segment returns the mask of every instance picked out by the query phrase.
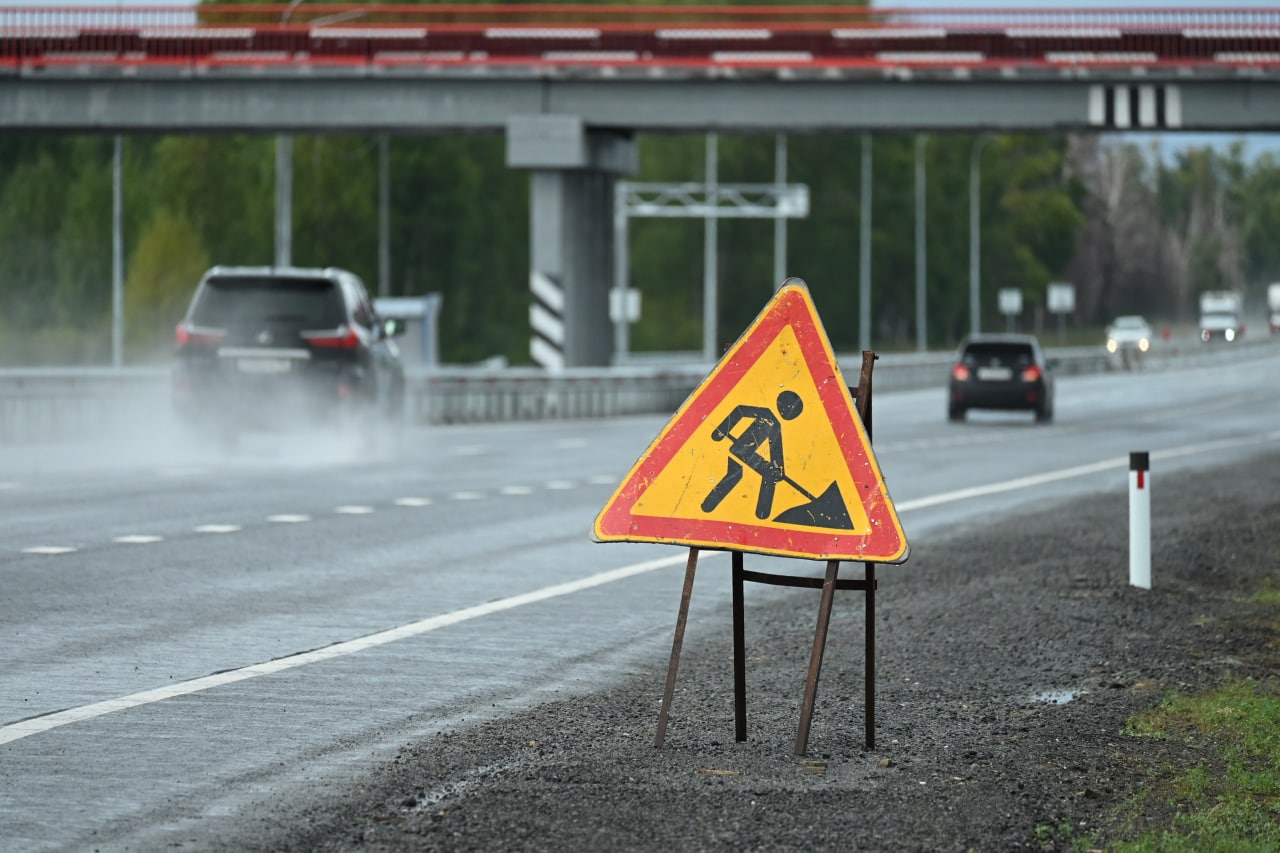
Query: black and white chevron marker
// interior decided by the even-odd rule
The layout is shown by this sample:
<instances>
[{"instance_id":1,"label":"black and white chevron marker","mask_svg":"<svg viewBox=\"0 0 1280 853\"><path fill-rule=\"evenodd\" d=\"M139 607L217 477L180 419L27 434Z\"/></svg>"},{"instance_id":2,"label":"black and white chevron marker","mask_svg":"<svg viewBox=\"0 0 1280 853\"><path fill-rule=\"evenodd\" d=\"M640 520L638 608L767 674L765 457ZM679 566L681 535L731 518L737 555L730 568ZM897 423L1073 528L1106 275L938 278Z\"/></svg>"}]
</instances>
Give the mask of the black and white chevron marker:
<instances>
[{"instance_id":1,"label":"black and white chevron marker","mask_svg":"<svg viewBox=\"0 0 1280 853\"><path fill-rule=\"evenodd\" d=\"M530 274L530 287L533 299L530 309L531 336L530 353L535 363L549 370L562 370L566 362L564 350L565 338L565 325L564 312L566 299L563 288L549 275L535 271Z\"/></svg>"}]
</instances>

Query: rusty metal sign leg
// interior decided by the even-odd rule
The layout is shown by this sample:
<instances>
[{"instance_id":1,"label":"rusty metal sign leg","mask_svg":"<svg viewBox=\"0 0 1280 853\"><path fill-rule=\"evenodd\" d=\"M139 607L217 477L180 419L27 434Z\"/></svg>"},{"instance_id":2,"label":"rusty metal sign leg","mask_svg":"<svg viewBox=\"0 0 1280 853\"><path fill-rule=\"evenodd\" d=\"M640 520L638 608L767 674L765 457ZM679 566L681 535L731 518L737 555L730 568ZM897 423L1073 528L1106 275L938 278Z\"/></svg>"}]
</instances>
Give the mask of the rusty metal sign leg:
<instances>
[{"instance_id":1,"label":"rusty metal sign leg","mask_svg":"<svg viewBox=\"0 0 1280 853\"><path fill-rule=\"evenodd\" d=\"M866 751L873 751L875 747L875 595L876 588L875 563L864 563L866 584L865 597L865 697L864 719Z\"/></svg>"},{"instance_id":2,"label":"rusty metal sign leg","mask_svg":"<svg viewBox=\"0 0 1280 853\"><path fill-rule=\"evenodd\" d=\"M698 553L698 548L691 548L688 557L685 578L675 632L669 666L660 712L655 747L661 748L664 744L670 706L672 701L680 654L687 618L693 585Z\"/></svg>"},{"instance_id":3,"label":"rusty metal sign leg","mask_svg":"<svg viewBox=\"0 0 1280 853\"><path fill-rule=\"evenodd\" d=\"M745 623L744 602L743 553L735 551L732 555L732 588L733 634L734 649L733 654L735 698L735 737L738 742L747 740L746 709L745 642Z\"/></svg>"},{"instance_id":4,"label":"rusty metal sign leg","mask_svg":"<svg viewBox=\"0 0 1280 853\"><path fill-rule=\"evenodd\" d=\"M807 745L822 660L837 580L839 561L833 560L828 562L824 580L817 624L796 742L795 755L804 755L807 751Z\"/></svg>"}]
</instances>

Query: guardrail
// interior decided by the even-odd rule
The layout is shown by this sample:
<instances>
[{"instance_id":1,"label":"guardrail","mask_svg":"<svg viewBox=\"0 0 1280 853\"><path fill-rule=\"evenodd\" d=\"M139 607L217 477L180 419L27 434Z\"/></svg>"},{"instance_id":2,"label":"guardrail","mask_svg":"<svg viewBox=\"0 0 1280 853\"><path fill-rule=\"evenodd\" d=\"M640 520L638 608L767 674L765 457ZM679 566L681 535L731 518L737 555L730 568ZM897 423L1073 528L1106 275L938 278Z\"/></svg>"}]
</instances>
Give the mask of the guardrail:
<instances>
[{"instance_id":1,"label":"guardrail","mask_svg":"<svg viewBox=\"0 0 1280 853\"><path fill-rule=\"evenodd\" d=\"M493 369L450 367L412 372L408 377L406 415L413 422L425 425L554 419L597 418L674 412L709 371L710 365L693 363L667 366L573 369L553 374L534 368ZM56 368L0 369L0 446L91 439L118 429L145 430L170 423L168 368ZM875 388L881 392L940 387L947 381L951 353L882 354L875 369ZM1280 339L1256 339L1229 345L1158 342L1138 366L1149 369L1216 363L1280 348ZM1059 376L1106 372L1121 366L1100 347L1049 349ZM837 358L846 378L856 377L861 359L844 355Z\"/></svg>"}]
</instances>

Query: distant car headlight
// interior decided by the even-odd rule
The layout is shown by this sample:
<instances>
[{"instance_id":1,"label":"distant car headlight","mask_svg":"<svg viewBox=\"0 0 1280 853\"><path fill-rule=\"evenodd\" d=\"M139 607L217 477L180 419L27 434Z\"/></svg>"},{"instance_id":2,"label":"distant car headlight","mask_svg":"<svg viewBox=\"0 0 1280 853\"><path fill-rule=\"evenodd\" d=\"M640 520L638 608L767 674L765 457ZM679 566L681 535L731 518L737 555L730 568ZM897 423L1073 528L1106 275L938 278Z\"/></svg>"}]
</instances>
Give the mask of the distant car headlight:
<instances>
[{"instance_id":1,"label":"distant car headlight","mask_svg":"<svg viewBox=\"0 0 1280 853\"><path fill-rule=\"evenodd\" d=\"M1138 345L1139 349L1143 352L1147 352L1149 348L1150 344L1148 338L1144 337L1139 340Z\"/></svg>"},{"instance_id":2,"label":"distant car headlight","mask_svg":"<svg viewBox=\"0 0 1280 853\"><path fill-rule=\"evenodd\" d=\"M1106 344L1106 348L1109 353L1115 353L1118 348L1118 342L1114 339L1108 339Z\"/></svg>"}]
</instances>

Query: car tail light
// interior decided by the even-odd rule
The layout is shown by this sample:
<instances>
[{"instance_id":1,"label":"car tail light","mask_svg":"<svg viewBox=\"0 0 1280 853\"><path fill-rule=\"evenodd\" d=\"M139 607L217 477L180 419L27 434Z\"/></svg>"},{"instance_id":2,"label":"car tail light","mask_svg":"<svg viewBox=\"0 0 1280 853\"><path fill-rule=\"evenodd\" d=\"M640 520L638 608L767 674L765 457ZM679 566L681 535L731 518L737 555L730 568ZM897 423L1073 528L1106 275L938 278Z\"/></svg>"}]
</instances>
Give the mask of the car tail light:
<instances>
[{"instance_id":1,"label":"car tail light","mask_svg":"<svg viewBox=\"0 0 1280 853\"><path fill-rule=\"evenodd\" d=\"M971 373L970 369L964 364L957 364L953 366L951 373L953 378L958 381L968 381L970 377Z\"/></svg>"},{"instance_id":2,"label":"car tail light","mask_svg":"<svg viewBox=\"0 0 1280 853\"><path fill-rule=\"evenodd\" d=\"M176 343L181 346L190 345L209 345L219 343L225 335L224 330L201 328L184 321L178 324L175 330Z\"/></svg>"},{"instance_id":3,"label":"car tail light","mask_svg":"<svg viewBox=\"0 0 1280 853\"><path fill-rule=\"evenodd\" d=\"M1042 376L1042 371L1037 365L1031 365L1023 370L1021 374L1021 380L1028 383L1038 381Z\"/></svg>"},{"instance_id":4,"label":"car tail light","mask_svg":"<svg viewBox=\"0 0 1280 853\"><path fill-rule=\"evenodd\" d=\"M305 332L301 335L313 346L325 348L344 349L356 349L360 344L360 339L354 328L342 326L335 330L320 332Z\"/></svg>"}]
</instances>

